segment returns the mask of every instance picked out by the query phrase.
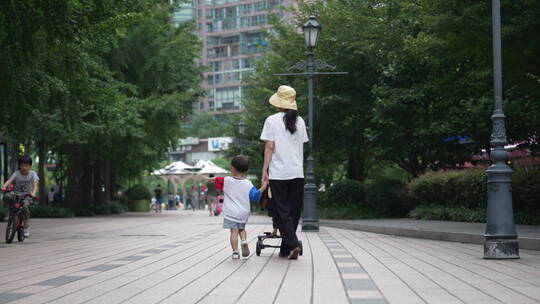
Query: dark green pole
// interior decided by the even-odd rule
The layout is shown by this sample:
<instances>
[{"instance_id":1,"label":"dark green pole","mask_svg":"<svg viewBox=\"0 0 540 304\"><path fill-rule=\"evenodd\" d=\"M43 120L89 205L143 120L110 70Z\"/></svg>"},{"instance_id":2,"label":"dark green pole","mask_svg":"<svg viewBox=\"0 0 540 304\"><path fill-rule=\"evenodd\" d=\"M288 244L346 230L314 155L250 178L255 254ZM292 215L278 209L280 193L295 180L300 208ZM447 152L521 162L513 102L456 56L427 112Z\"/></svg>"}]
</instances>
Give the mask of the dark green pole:
<instances>
[{"instance_id":1,"label":"dark green pole","mask_svg":"<svg viewBox=\"0 0 540 304\"><path fill-rule=\"evenodd\" d=\"M314 162L313 153L314 141L313 132L314 128L313 99L313 83L314 77L313 56L313 50L310 48L308 52L307 68L308 78L308 117L309 147L307 160L306 179L306 184L304 188L304 207L302 225L302 231L319 231L319 222L317 214L317 186L315 185L314 172Z\"/></svg>"},{"instance_id":2,"label":"dark green pole","mask_svg":"<svg viewBox=\"0 0 540 304\"><path fill-rule=\"evenodd\" d=\"M487 225L484 244L484 259L514 259L519 258L519 245L513 217L512 196L511 190L512 172L511 168L507 164L507 152L504 147L507 143L505 125L505 116L503 112L502 97L501 29L500 0L492 0L493 46L494 81L494 111L492 116L491 155L493 164L487 169L488 181L488 188Z\"/></svg>"}]
</instances>

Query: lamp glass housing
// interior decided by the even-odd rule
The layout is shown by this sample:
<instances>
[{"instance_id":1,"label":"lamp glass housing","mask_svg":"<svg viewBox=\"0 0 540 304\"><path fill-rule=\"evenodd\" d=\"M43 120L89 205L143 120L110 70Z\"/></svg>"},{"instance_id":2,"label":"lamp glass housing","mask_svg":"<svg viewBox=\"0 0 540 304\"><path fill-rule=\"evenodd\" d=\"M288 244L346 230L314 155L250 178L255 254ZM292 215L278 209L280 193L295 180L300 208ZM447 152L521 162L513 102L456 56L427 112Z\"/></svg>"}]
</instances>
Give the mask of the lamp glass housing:
<instances>
[{"instance_id":1,"label":"lamp glass housing","mask_svg":"<svg viewBox=\"0 0 540 304\"><path fill-rule=\"evenodd\" d=\"M322 28L321 24L318 22L314 16L310 16L309 20L305 23L303 27L302 27L306 45L309 48L315 48L317 44L319 36L319 34Z\"/></svg>"}]
</instances>

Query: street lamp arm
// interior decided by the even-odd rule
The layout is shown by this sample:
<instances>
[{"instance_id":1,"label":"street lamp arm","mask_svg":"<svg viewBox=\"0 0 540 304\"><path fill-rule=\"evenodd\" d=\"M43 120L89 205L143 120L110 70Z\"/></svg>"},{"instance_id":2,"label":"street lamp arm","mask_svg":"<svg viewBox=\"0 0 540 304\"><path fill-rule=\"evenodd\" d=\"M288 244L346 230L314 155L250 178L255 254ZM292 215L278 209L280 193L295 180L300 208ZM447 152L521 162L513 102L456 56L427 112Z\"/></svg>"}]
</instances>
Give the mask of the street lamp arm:
<instances>
[{"instance_id":1,"label":"street lamp arm","mask_svg":"<svg viewBox=\"0 0 540 304\"><path fill-rule=\"evenodd\" d=\"M331 65L320 59L313 59L312 62L313 71L316 73L315 71L322 70L327 70L334 71L336 68L336 66ZM306 60L302 60L300 61L299 61L289 68L289 70L291 70L306 71L308 67L308 63Z\"/></svg>"},{"instance_id":2,"label":"street lamp arm","mask_svg":"<svg viewBox=\"0 0 540 304\"><path fill-rule=\"evenodd\" d=\"M320 59L314 59L313 62L313 66L315 70L321 70L325 69L333 71L336 69L336 66L331 65Z\"/></svg>"},{"instance_id":3,"label":"street lamp arm","mask_svg":"<svg viewBox=\"0 0 540 304\"><path fill-rule=\"evenodd\" d=\"M288 70L292 70L305 71L307 68L307 62L306 60L302 60L300 61L299 61L289 68Z\"/></svg>"}]
</instances>

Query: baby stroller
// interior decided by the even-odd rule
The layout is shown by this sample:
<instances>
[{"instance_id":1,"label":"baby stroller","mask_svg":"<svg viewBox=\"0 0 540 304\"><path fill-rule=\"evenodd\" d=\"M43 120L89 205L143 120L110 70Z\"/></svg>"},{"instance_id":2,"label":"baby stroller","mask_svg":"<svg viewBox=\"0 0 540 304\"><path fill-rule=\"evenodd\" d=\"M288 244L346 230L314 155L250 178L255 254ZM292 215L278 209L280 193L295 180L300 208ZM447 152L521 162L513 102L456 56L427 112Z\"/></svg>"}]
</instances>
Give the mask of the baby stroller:
<instances>
[{"instance_id":1,"label":"baby stroller","mask_svg":"<svg viewBox=\"0 0 540 304\"><path fill-rule=\"evenodd\" d=\"M270 239L281 239L281 236L276 232L278 231L276 222L273 216L272 211L272 199L271 190L269 189L262 193L261 198L261 208L268 211L268 216L273 218L272 219L274 231L272 232L264 232L258 236L258 239L256 245L256 255L260 257L261 251L265 248L279 248L282 246L275 244L264 244L265 240ZM299 240L300 255L303 255L303 248L302 241Z\"/></svg>"},{"instance_id":2,"label":"baby stroller","mask_svg":"<svg viewBox=\"0 0 540 304\"><path fill-rule=\"evenodd\" d=\"M263 234L260 234L257 241L256 246L256 255L260 257L261 251L265 248L280 248L280 245L265 244L264 241L268 239L281 239L281 236L273 233L274 232L263 232ZM303 255L303 245L301 240L299 240L300 254L301 255Z\"/></svg>"}]
</instances>

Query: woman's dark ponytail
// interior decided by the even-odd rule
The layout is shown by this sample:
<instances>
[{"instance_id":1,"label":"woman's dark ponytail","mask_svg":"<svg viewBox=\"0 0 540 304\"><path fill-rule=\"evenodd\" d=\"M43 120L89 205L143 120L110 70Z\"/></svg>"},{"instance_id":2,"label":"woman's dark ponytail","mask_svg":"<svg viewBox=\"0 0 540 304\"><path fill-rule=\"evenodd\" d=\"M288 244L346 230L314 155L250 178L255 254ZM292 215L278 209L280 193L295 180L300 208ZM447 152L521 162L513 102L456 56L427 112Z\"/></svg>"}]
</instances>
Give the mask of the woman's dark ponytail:
<instances>
[{"instance_id":1,"label":"woman's dark ponytail","mask_svg":"<svg viewBox=\"0 0 540 304\"><path fill-rule=\"evenodd\" d=\"M292 134L296 133L297 128L296 127L296 123L298 115L298 110L286 109L285 114L283 119L285 124L286 129Z\"/></svg>"}]
</instances>

